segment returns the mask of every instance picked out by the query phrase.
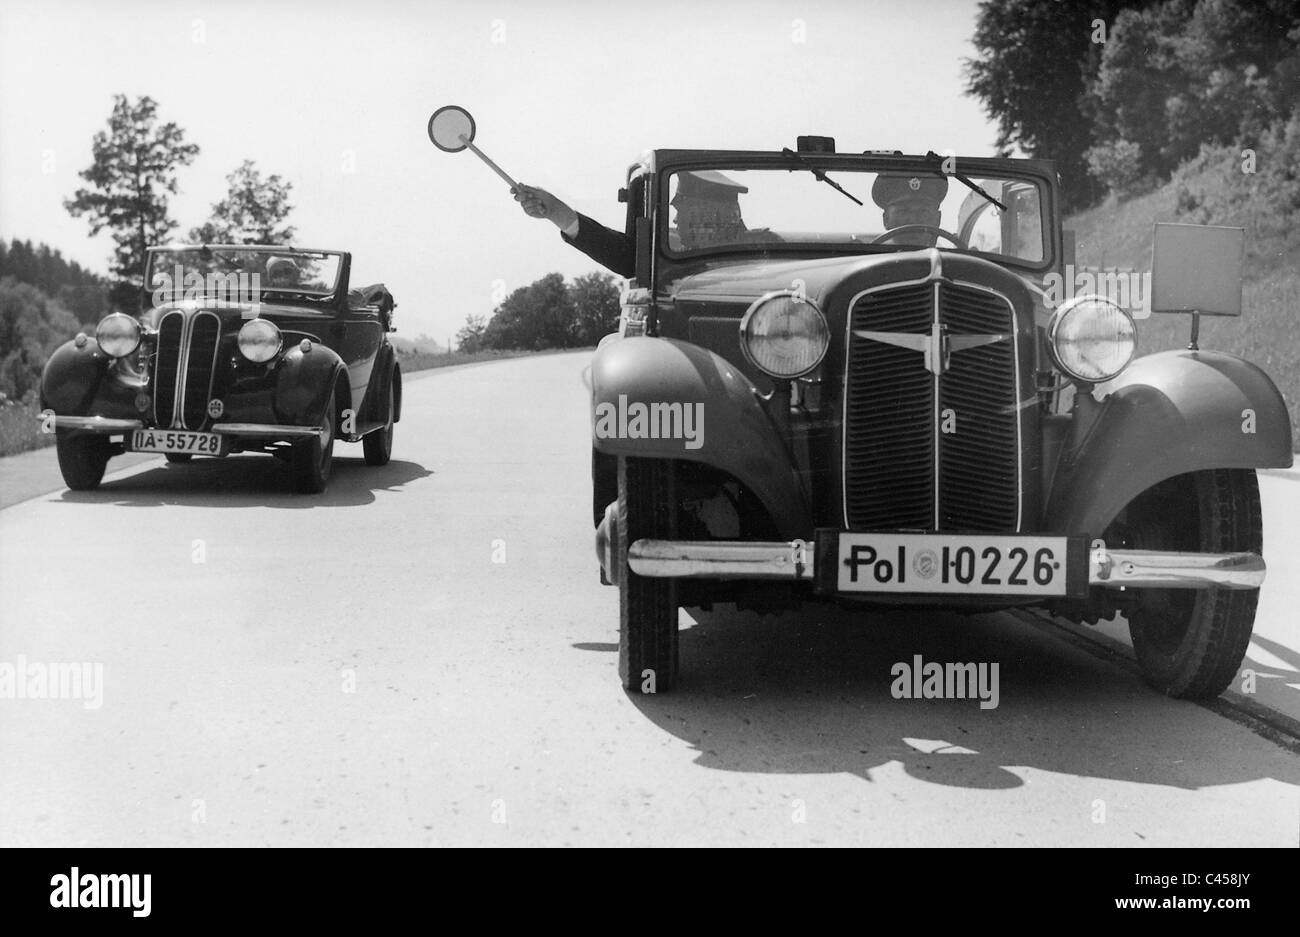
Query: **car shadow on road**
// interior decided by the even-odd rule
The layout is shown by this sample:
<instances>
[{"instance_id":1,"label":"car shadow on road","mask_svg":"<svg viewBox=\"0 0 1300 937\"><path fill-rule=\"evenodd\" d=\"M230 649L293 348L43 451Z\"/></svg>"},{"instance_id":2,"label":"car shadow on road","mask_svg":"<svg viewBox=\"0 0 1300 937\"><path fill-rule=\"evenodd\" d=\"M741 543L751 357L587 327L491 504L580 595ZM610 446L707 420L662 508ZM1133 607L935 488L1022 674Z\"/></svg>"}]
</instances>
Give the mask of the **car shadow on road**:
<instances>
[{"instance_id":1,"label":"car shadow on road","mask_svg":"<svg viewBox=\"0 0 1300 937\"><path fill-rule=\"evenodd\" d=\"M292 509L357 506L373 503L378 491L400 491L406 485L434 474L416 462L394 460L381 467L369 467L362 458L335 458L327 489L319 494L301 494L294 492L291 468L285 462L270 456L236 456L223 459L199 459L185 464L167 464L118 479L110 479L93 491L63 491L57 500L72 503L98 503L137 507L172 505L215 507L268 507Z\"/></svg>"},{"instance_id":2,"label":"car shadow on road","mask_svg":"<svg viewBox=\"0 0 1300 937\"><path fill-rule=\"evenodd\" d=\"M1003 614L964 616L945 611L867 612L810 604L797 613L764 617L720 605L711 612L690 610L696 623L680 632L681 674L678 689L667 695L627 694L647 719L696 748L698 765L719 770L764 773L848 773L872 782L874 772L897 762L908 775L945 786L1005 790L1027 784L1025 769L1194 789L1270 777L1300 786L1300 767L1293 755L1204 708L1154 693L1130 672L1099 659L1022 620ZM896 663L914 664L918 654L924 663L998 663L998 707L983 710L978 699L895 699L891 693Z\"/></svg>"},{"instance_id":3,"label":"car shadow on road","mask_svg":"<svg viewBox=\"0 0 1300 937\"><path fill-rule=\"evenodd\" d=\"M1249 650L1242 666L1243 672L1248 669L1254 672L1254 686L1250 698L1260 705L1272 711L1293 714L1300 708L1297 704L1300 692L1300 655L1294 649L1255 633L1251 639L1251 643L1280 661L1286 666L1282 667L1262 662L1251 655ZM1241 691L1244 681L1238 679L1230 689Z\"/></svg>"}]
</instances>

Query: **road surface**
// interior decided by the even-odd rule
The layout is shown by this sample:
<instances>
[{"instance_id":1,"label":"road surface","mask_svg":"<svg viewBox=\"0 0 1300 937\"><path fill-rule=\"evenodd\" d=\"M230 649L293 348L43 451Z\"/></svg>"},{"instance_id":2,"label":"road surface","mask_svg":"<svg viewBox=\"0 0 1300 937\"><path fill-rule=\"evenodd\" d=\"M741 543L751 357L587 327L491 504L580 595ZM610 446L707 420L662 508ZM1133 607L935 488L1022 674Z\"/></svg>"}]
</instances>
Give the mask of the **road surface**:
<instances>
[{"instance_id":1,"label":"road surface","mask_svg":"<svg viewBox=\"0 0 1300 937\"><path fill-rule=\"evenodd\" d=\"M156 458L125 467L93 494L63 490L49 451L16 458L49 463L45 492L0 511L0 663L89 663L82 699L0 698L0 845L885 845L1296 846L1300 832L1300 760L1287 749L1204 707L1159 697L1122 666L1063 640L1059 629L1006 615L901 614L856 616L821 606L767 619L723 609L682 620L683 688L672 696L627 696L616 681L616 590L599 585L591 539L584 352L429 372L410 378L390 466L366 468L358 446L340 446L334 481L322 496L293 495L285 468L265 456L167 466ZM1271 576L1252 659L1280 711L1300 697L1295 616L1300 578L1300 480L1282 473L1264 478ZM919 655L926 661L1000 663L998 707L982 710L976 700L894 700L891 667Z\"/></svg>"}]
</instances>

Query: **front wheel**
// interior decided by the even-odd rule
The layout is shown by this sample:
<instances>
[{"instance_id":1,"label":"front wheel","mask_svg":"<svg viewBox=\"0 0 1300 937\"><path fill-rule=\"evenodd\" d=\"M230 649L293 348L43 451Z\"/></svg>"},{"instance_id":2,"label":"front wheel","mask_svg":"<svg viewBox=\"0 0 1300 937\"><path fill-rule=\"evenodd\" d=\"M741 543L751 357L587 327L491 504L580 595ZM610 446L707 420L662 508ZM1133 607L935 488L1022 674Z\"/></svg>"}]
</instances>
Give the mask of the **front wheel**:
<instances>
[{"instance_id":1,"label":"front wheel","mask_svg":"<svg viewBox=\"0 0 1300 937\"><path fill-rule=\"evenodd\" d=\"M668 460L619 457L618 462L617 539L615 560L618 564L620 624L619 641L619 673L624 689L648 693L662 693L670 690L676 685L678 660L678 607L676 585L673 579L641 577L632 572L627 563L628 547L639 539L675 539L677 508L674 463Z\"/></svg>"},{"instance_id":2,"label":"front wheel","mask_svg":"<svg viewBox=\"0 0 1300 937\"><path fill-rule=\"evenodd\" d=\"M331 473L335 431L335 395L332 391L325 405L319 437L302 440L294 445L293 456L295 487L299 493L319 493L325 489Z\"/></svg>"},{"instance_id":3,"label":"front wheel","mask_svg":"<svg viewBox=\"0 0 1300 937\"><path fill-rule=\"evenodd\" d=\"M1128 618L1136 658L1145 681L1168 696L1195 699L1215 697L1228 687L1238 672L1252 633L1259 590L1200 589L1143 590ZM1218 469L1184 474L1161 483L1144 494L1126 513L1127 537L1134 548L1202 552L1262 552L1262 520L1257 479L1254 470Z\"/></svg>"},{"instance_id":4,"label":"front wheel","mask_svg":"<svg viewBox=\"0 0 1300 937\"><path fill-rule=\"evenodd\" d=\"M105 472L107 463L111 455L111 445L107 436L59 432L56 438L57 458L62 476L68 488L75 491L92 490L99 486Z\"/></svg>"}]
</instances>

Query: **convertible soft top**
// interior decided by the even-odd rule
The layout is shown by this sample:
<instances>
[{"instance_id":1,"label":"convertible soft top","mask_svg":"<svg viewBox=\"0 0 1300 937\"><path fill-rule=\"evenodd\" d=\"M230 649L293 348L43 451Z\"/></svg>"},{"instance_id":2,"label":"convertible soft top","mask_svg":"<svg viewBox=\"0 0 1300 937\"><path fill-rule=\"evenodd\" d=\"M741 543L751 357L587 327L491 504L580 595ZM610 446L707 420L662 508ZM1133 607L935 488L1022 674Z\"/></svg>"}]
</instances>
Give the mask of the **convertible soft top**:
<instances>
[{"instance_id":1,"label":"convertible soft top","mask_svg":"<svg viewBox=\"0 0 1300 937\"><path fill-rule=\"evenodd\" d=\"M348 295L348 303L350 308L359 308L373 305L377 305L381 312L390 312L396 305L395 300L384 284L380 283L367 286L350 289Z\"/></svg>"}]
</instances>

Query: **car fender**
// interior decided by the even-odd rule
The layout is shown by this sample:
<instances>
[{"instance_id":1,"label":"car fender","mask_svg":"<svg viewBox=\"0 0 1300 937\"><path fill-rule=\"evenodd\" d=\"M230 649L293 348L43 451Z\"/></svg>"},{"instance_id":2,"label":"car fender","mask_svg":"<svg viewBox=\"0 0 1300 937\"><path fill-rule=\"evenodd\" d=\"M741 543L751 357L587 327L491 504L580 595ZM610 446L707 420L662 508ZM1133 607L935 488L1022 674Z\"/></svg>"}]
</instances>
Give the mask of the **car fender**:
<instances>
[{"instance_id":1,"label":"car fender","mask_svg":"<svg viewBox=\"0 0 1300 937\"><path fill-rule=\"evenodd\" d=\"M111 360L99 347L94 338L87 336L85 341L79 348L75 340L71 340L58 347L51 355L42 372L40 397L43 407L65 415L92 415L90 411Z\"/></svg>"},{"instance_id":2,"label":"car fender","mask_svg":"<svg viewBox=\"0 0 1300 937\"><path fill-rule=\"evenodd\" d=\"M276 369L276 381L273 406L277 420L287 425L312 426L321 425L324 407L330 392L338 383L342 373L342 393L346 399L336 399L336 408L340 412L351 407L350 392L346 367L339 355L323 345L314 344L308 352L296 346L285 353Z\"/></svg>"},{"instance_id":3,"label":"car fender","mask_svg":"<svg viewBox=\"0 0 1300 937\"><path fill-rule=\"evenodd\" d=\"M1102 401L1096 420L1075 452L1066 452L1056 472L1048 499L1047 527L1054 530L1100 535L1126 504L1156 483L1180 474L1214 468L1280 468L1292 465L1291 424L1284 400L1269 377L1258 367L1238 357L1217 351L1167 351L1140 358L1107 388L1110 394Z\"/></svg>"},{"instance_id":4,"label":"car fender","mask_svg":"<svg viewBox=\"0 0 1300 937\"><path fill-rule=\"evenodd\" d=\"M807 496L798 480L789 449L773 421L757 388L729 361L692 343L663 338L633 337L600 344L591 364L592 444L598 458L619 456L686 460L704 463L731 474L760 500L784 538L811 536L812 524ZM647 409L655 405L691 407L693 436L684 433L678 438L644 438L638 431L636 404Z\"/></svg>"},{"instance_id":5,"label":"car fender","mask_svg":"<svg viewBox=\"0 0 1300 937\"><path fill-rule=\"evenodd\" d=\"M396 362L394 349L388 344L380 350L370 378L370 388L366 394L366 401L363 407L367 419L385 422L389 414L384 412L387 400L387 391L390 383L394 383L394 422L396 422L400 407L400 373Z\"/></svg>"}]
</instances>

